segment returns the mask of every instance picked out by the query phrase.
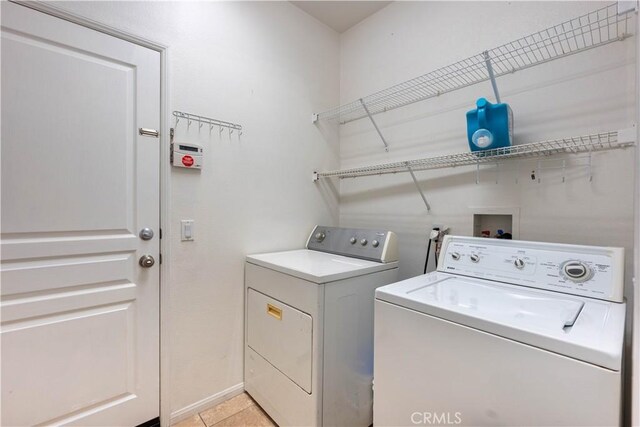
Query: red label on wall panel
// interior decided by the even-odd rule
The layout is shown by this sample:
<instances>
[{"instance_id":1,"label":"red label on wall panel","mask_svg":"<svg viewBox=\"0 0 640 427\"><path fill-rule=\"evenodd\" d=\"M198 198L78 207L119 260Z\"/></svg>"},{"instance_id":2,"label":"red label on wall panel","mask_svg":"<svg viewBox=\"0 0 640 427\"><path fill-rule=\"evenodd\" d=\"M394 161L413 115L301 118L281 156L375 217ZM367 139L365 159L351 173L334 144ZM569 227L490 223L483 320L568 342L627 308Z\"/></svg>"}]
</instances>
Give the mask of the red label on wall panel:
<instances>
[{"instance_id":1,"label":"red label on wall panel","mask_svg":"<svg viewBox=\"0 0 640 427\"><path fill-rule=\"evenodd\" d=\"M194 162L194 161L193 157L189 155L186 155L182 157L182 162L184 166L189 167L193 166Z\"/></svg>"}]
</instances>

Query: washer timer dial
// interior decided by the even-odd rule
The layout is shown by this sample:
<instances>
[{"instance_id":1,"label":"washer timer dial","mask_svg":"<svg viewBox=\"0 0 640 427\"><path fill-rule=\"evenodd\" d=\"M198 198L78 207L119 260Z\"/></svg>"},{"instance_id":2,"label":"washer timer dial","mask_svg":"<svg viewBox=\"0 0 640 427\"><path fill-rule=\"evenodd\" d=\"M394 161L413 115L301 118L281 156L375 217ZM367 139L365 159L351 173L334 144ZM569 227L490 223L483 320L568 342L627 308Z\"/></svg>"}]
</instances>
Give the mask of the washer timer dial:
<instances>
[{"instance_id":1,"label":"washer timer dial","mask_svg":"<svg viewBox=\"0 0 640 427\"><path fill-rule=\"evenodd\" d=\"M575 260L571 260L563 263L560 268L561 273L567 278L575 282L583 282L589 280L593 275L592 269L582 262Z\"/></svg>"}]
</instances>

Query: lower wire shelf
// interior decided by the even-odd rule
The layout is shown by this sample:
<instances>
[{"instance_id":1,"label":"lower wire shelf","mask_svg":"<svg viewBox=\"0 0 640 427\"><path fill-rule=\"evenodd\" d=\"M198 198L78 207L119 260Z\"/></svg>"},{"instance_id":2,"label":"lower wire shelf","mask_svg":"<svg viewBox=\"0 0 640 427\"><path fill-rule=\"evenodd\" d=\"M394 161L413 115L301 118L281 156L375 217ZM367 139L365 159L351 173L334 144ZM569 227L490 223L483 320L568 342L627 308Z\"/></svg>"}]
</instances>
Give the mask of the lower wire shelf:
<instances>
[{"instance_id":1,"label":"lower wire shelf","mask_svg":"<svg viewBox=\"0 0 640 427\"><path fill-rule=\"evenodd\" d=\"M478 152L470 152L402 161L361 167L330 171L314 172L312 180L317 181L322 178L353 178L365 176L379 175L447 168L494 163L502 160L514 158L534 158L545 157L560 154L574 154L626 148L635 145L635 128L606 132L581 136L543 141Z\"/></svg>"}]
</instances>

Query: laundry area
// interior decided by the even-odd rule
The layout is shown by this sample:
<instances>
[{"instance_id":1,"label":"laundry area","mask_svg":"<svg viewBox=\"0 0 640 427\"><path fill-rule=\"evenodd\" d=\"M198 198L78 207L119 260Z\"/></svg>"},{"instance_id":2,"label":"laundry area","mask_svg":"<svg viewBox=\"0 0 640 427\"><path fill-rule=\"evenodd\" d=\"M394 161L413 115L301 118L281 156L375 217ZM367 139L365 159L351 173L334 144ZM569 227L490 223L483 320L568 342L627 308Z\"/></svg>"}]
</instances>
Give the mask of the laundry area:
<instances>
[{"instance_id":1,"label":"laundry area","mask_svg":"<svg viewBox=\"0 0 640 427\"><path fill-rule=\"evenodd\" d=\"M183 427L260 426L640 426L640 294L636 289L640 272L640 54L638 1L4 1L0 3L1 138L0 143L0 426L33 425Z\"/></svg>"}]
</instances>

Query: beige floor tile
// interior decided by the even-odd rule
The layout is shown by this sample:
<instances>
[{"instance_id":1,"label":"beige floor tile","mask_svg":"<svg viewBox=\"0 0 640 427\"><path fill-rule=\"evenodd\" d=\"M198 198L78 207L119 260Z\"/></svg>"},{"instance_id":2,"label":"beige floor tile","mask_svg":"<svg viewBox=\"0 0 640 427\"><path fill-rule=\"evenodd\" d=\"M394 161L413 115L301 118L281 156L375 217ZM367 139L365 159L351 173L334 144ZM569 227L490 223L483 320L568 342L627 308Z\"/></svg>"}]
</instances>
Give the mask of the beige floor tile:
<instances>
[{"instance_id":1,"label":"beige floor tile","mask_svg":"<svg viewBox=\"0 0 640 427\"><path fill-rule=\"evenodd\" d=\"M205 427L204 423L198 414L196 414L192 416L191 417L177 423L178 424L173 424L173 427Z\"/></svg>"},{"instance_id":2,"label":"beige floor tile","mask_svg":"<svg viewBox=\"0 0 640 427\"><path fill-rule=\"evenodd\" d=\"M201 412L200 415L207 427L209 427L225 419L246 409L254 404L253 400L246 393L242 393L210 409Z\"/></svg>"},{"instance_id":3,"label":"beige floor tile","mask_svg":"<svg viewBox=\"0 0 640 427\"><path fill-rule=\"evenodd\" d=\"M258 405L252 405L242 411L223 420L215 425L215 427L277 427L277 426Z\"/></svg>"}]
</instances>

